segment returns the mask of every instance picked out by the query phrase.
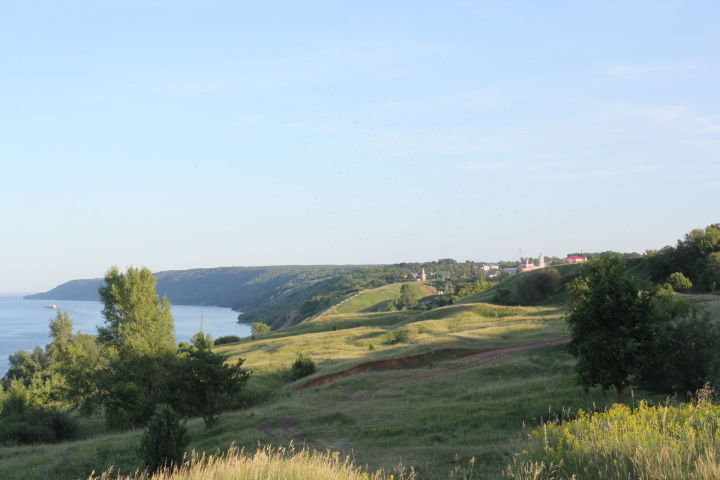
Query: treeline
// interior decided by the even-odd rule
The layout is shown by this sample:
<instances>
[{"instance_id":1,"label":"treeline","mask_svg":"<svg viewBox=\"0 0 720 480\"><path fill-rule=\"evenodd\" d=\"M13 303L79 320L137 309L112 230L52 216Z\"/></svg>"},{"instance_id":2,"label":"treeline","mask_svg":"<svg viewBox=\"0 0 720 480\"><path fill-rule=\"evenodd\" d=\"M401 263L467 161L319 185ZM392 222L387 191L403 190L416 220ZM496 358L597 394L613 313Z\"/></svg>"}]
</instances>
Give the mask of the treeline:
<instances>
[{"instance_id":1,"label":"treeline","mask_svg":"<svg viewBox=\"0 0 720 480\"><path fill-rule=\"evenodd\" d=\"M208 336L198 332L189 343L176 344L169 300L157 296L155 278L148 269L129 269L125 274L113 268L108 273L99 293L103 304L104 325L98 328L98 336L73 332L72 319L62 311L50 322L50 343L43 348L38 346L31 352L20 351L10 356L10 368L3 378L0 393L0 442L28 443L65 440L73 437L77 428L68 412L74 408L83 414L103 413L108 426L115 430L144 426L160 404L188 416L202 416L207 426L213 425L219 413L224 409L239 406L238 394L250 374L242 368L243 359L239 359L233 364L226 364L223 358L212 351L213 340Z\"/></svg>"},{"instance_id":2,"label":"treeline","mask_svg":"<svg viewBox=\"0 0 720 480\"><path fill-rule=\"evenodd\" d=\"M690 280L690 284L685 284L688 288L698 292L707 292L720 290L720 222L708 226L703 229L694 229L677 242L676 246L668 246L658 251L647 251L643 262L643 266L653 281L660 283L666 282L683 281L676 275L671 279L672 274L679 273Z\"/></svg>"}]
</instances>

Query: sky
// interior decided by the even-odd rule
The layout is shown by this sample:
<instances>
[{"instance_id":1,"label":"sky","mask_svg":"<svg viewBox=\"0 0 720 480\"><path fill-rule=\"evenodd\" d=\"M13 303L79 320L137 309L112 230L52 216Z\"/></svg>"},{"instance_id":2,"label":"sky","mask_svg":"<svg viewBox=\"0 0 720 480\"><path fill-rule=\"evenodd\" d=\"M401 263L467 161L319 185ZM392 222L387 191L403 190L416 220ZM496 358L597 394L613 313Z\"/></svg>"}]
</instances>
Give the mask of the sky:
<instances>
[{"instance_id":1,"label":"sky","mask_svg":"<svg viewBox=\"0 0 720 480\"><path fill-rule=\"evenodd\" d=\"M690 230L720 221L720 1L450 1L280 2L124 0L52 1L0 1L0 292L42 292L70 279L101 277L110 266L147 266L154 271L200 267L295 264L375 264L448 258L492 261L539 254L562 256L577 251L643 251L672 244Z\"/></svg>"}]
</instances>

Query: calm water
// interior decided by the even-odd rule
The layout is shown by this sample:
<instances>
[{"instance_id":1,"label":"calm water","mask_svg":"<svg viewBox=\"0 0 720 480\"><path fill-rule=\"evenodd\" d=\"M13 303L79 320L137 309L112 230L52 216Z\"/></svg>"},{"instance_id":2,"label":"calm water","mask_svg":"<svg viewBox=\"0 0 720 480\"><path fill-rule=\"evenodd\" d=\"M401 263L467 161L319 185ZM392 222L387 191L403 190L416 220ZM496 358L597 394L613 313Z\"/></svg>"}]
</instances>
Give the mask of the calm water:
<instances>
[{"instance_id":1,"label":"calm water","mask_svg":"<svg viewBox=\"0 0 720 480\"><path fill-rule=\"evenodd\" d=\"M68 312L74 324L74 331L79 331L83 333L96 334L96 326L104 322L101 314L102 306L101 302L54 300L25 300L20 295L0 295L0 376L4 375L8 367L8 355L22 349L31 351L35 345L45 346L49 341L49 319L56 315L56 311L45 307L55 303L59 309ZM250 335L250 326L237 323L238 313L226 308L199 306L188 306L174 305L172 311L175 321L176 336L178 341L186 341L199 331L202 317L204 326L203 331L215 338L219 336L232 334L244 337Z\"/></svg>"}]
</instances>

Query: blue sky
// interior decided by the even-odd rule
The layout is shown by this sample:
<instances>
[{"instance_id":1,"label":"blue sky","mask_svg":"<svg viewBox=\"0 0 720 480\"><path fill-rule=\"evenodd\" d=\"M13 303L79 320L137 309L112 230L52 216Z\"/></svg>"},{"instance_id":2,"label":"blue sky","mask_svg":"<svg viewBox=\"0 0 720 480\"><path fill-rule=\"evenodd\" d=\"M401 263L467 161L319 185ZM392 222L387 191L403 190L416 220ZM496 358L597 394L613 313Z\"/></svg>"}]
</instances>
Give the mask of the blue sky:
<instances>
[{"instance_id":1,"label":"blue sky","mask_svg":"<svg viewBox=\"0 0 720 480\"><path fill-rule=\"evenodd\" d=\"M73 278L101 276L110 265L145 265L155 270L235 265L346 263L385 263L442 258L485 260L509 259L522 253L556 255L581 250L642 251L672 243L690 229L720 221L720 55L719 2L666 1L608 2L396 2L48 1L0 2L0 149L3 219L0 229L0 291L39 291Z\"/></svg>"}]
</instances>

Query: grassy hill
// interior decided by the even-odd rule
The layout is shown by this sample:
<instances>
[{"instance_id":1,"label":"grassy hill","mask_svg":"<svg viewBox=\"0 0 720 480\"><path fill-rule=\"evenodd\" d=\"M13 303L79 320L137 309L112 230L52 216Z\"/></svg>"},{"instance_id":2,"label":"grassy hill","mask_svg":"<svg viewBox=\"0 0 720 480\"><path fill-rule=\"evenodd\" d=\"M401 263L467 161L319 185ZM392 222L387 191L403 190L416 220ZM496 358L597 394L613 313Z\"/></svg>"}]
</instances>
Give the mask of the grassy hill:
<instances>
[{"instance_id":1,"label":"grassy hill","mask_svg":"<svg viewBox=\"0 0 720 480\"><path fill-rule=\"evenodd\" d=\"M372 312L374 306L395 296L396 284L367 290L327 313L291 327L216 348L230 361L241 356L253 373L242 396L249 408L224 414L215 428L205 429L201 419L190 419L187 424L192 436L191 448L202 453L228 449L232 444L254 453L260 445L283 446L292 442L322 451L331 450L353 458L360 465L395 473L401 465L414 467L419 478L462 478L472 469L476 478L498 478L511 461L512 454L522 449L524 435L548 420L574 418L578 410L599 411L615 402L615 394L593 389L586 392L574 382L574 360L563 349L568 334L561 305L505 306L471 301L427 311ZM141 431L117 433L107 431L98 417L83 420L83 439L63 444L0 448L0 479L76 478L114 466L114 471L131 472L142 466L136 452ZM318 367L315 375L289 382L287 373L298 352L311 355ZM720 298L716 295L688 295L684 296L714 314L720 313ZM578 267L570 266L558 268L562 278L571 279ZM663 400L637 391L635 399ZM521 288L516 283L525 273L508 282L504 287Z\"/></svg>"},{"instance_id":2,"label":"grassy hill","mask_svg":"<svg viewBox=\"0 0 720 480\"><path fill-rule=\"evenodd\" d=\"M572 382L572 360L555 341L567 335L561 309L555 306L535 307L508 307L471 303L432 310L388 313L358 312L329 314L298 325L241 342L217 347L229 360L241 356L254 372L244 394L251 408L222 416L219 425L207 431L196 418L187 422L193 436L192 448L208 452L234 444L254 451L258 444L285 445L291 441L322 450L329 448L353 456L359 464L392 471L401 463L414 466L422 478L447 478L451 469L465 467L471 457L477 457L476 471L496 475L506 464L524 429L561 414L563 410L608 405L613 398L599 391L584 392ZM83 440L56 445L0 448L0 479L71 478L112 466L126 472L140 466L135 449L140 432L109 433L93 419ZM310 353L319 367L316 375L289 383L284 376L297 353ZM342 373L374 361L373 367L352 375L339 376L319 387L301 389L306 383L328 375ZM407 334L403 342L391 343L392 334L403 329Z\"/></svg>"},{"instance_id":3,"label":"grassy hill","mask_svg":"<svg viewBox=\"0 0 720 480\"><path fill-rule=\"evenodd\" d=\"M336 314L357 313L378 312L387 311L388 304L391 303L400 296L400 290L403 283L401 282L382 286L377 288L365 290L340 303L329 310L329 313ZM415 283L425 296L434 295L437 289L426 283Z\"/></svg>"},{"instance_id":4,"label":"grassy hill","mask_svg":"<svg viewBox=\"0 0 720 480\"><path fill-rule=\"evenodd\" d=\"M473 296L462 299L463 303L475 303L479 302L496 303L505 304L500 298L505 298L511 304L545 305L560 304L566 301L565 285L573 280L582 266L582 264L564 264L562 265L556 265L543 269L522 273L515 275L483 292ZM558 280L552 287L549 292L536 301L528 301L524 298L523 289L527 288L527 281L536 277L547 271L549 269L554 269L559 273Z\"/></svg>"}]
</instances>

